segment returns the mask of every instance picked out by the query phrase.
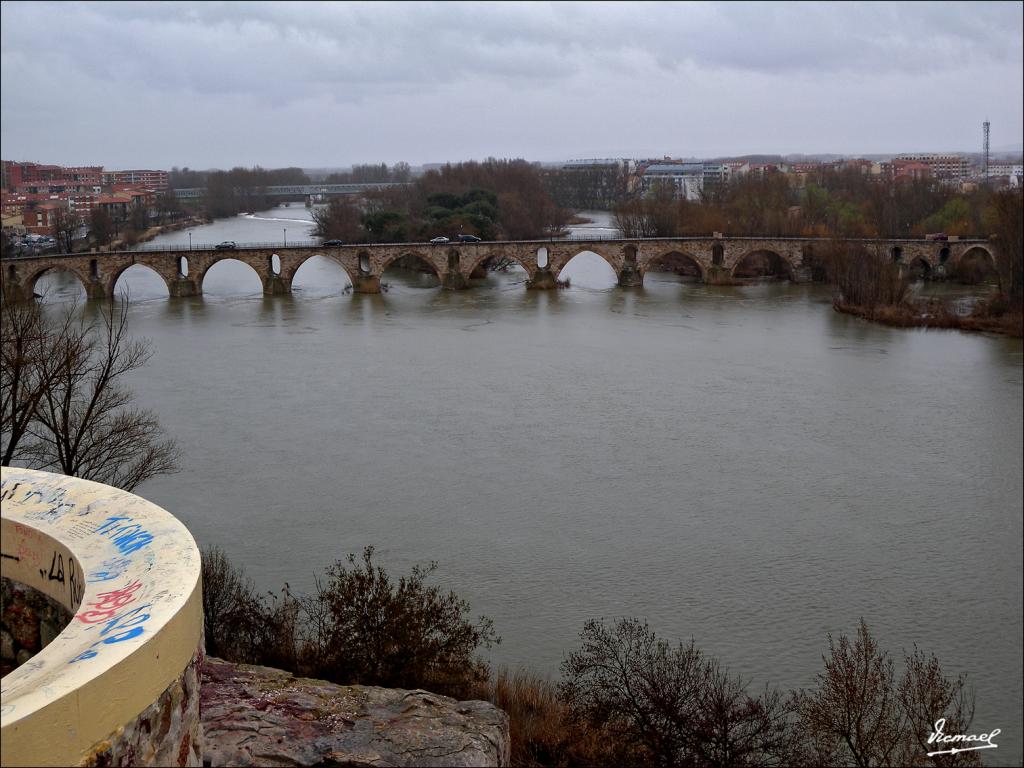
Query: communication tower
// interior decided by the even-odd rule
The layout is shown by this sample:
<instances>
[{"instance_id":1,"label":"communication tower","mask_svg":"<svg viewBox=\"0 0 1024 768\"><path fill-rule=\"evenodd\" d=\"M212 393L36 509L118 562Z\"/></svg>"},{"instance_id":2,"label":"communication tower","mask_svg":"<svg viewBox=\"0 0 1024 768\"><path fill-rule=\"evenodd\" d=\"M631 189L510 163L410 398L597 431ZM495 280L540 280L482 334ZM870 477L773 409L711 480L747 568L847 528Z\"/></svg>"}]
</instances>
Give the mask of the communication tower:
<instances>
[{"instance_id":1,"label":"communication tower","mask_svg":"<svg viewBox=\"0 0 1024 768\"><path fill-rule=\"evenodd\" d=\"M987 186L989 179L989 140L990 124L987 119L983 124L983 159L982 174L984 182Z\"/></svg>"}]
</instances>

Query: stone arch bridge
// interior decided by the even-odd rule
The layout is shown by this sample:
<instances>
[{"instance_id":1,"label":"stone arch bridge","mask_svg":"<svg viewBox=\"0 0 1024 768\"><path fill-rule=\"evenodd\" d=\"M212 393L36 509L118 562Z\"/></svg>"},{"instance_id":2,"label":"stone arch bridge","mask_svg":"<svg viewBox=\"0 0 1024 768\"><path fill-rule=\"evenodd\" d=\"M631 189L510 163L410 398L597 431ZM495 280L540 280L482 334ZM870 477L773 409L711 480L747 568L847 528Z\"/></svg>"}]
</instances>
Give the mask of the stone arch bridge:
<instances>
[{"instance_id":1,"label":"stone arch bridge","mask_svg":"<svg viewBox=\"0 0 1024 768\"><path fill-rule=\"evenodd\" d=\"M89 298L111 298L120 275L132 265L145 265L162 277L172 297L202 295L204 278L214 264L229 258L249 264L260 277L265 294L289 293L294 276L305 260L318 255L334 260L347 272L356 293L380 293L382 273L397 259L409 256L420 260L435 273L445 289L463 289L486 262L494 258L511 259L527 271L529 288L556 288L560 274L571 258L585 251L599 255L615 271L620 286L641 286L647 271L684 268L708 283L727 283L740 277L753 258L767 259L793 281L809 280L817 253L821 254L833 241L822 238L695 237L691 238L595 239L347 245L337 247L244 245L232 250L169 248L5 258L2 262L3 296L11 301L32 298L37 280L50 269L70 272L82 282ZM994 262L994 245L986 240L880 240L854 240L880 252L892 261L927 274L941 274L972 252Z\"/></svg>"}]
</instances>

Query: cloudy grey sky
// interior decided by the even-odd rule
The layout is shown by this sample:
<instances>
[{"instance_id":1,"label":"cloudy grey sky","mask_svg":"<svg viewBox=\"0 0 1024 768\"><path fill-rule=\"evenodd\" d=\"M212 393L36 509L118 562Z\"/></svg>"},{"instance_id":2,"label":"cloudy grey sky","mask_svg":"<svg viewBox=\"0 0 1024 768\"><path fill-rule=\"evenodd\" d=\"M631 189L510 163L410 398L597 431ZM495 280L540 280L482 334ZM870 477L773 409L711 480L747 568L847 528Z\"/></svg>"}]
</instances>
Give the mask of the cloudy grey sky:
<instances>
[{"instance_id":1,"label":"cloudy grey sky","mask_svg":"<svg viewBox=\"0 0 1024 768\"><path fill-rule=\"evenodd\" d=\"M549 160L577 157L815 152L870 153L980 149L983 119L992 120L992 147L1020 146L1024 132L1024 18L1021 3L417 3L79 3L3 2L2 7L2 157L6 159L119 167L340 166L364 162L434 162L494 156Z\"/></svg>"}]
</instances>

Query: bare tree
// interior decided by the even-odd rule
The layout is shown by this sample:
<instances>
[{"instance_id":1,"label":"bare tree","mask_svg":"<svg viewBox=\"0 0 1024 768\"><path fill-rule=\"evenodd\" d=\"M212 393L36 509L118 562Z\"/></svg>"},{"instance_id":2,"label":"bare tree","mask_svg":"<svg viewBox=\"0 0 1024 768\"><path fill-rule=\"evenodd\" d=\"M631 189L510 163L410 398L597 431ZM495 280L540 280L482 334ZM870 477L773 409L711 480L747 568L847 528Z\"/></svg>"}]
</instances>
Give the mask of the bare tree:
<instances>
[{"instance_id":1,"label":"bare tree","mask_svg":"<svg viewBox=\"0 0 1024 768\"><path fill-rule=\"evenodd\" d=\"M348 243L357 242L362 242L366 240L366 231L362 223L362 213L357 205L349 199L341 198L333 198L326 206L313 211L312 218L316 225L314 232L316 236L326 239L340 239Z\"/></svg>"},{"instance_id":2,"label":"bare tree","mask_svg":"<svg viewBox=\"0 0 1024 768\"><path fill-rule=\"evenodd\" d=\"M81 340L73 333L72 313L65 313L60 320L46 319L38 302L3 301L0 305L0 433L0 464L7 465L20 454L19 449L35 416L37 407L47 390L51 388L72 354L73 346Z\"/></svg>"},{"instance_id":3,"label":"bare tree","mask_svg":"<svg viewBox=\"0 0 1024 768\"><path fill-rule=\"evenodd\" d=\"M69 253L73 252L74 241L82 227L82 221L80 217L69 209L61 207L54 209L50 217L51 231L59 246L64 252Z\"/></svg>"},{"instance_id":4,"label":"bare tree","mask_svg":"<svg viewBox=\"0 0 1024 768\"><path fill-rule=\"evenodd\" d=\"M834 241L822 249L827 271L833 284L834 304L868 308L893 307L905 305L910 285L910 278L892 259L876 247L872 249L863 244Z\"/></svg>"},{"instance_id":5,"label":"bare tree","mask_svg":"<svg viewBox=\"0 0 1024 768\"><path fill-rule=\"evenodd\" d=\"M122 386L125 376L143 365L150 355L146 342L130 340L126 330L127 302L110 302L100 322L72 321L70 311L61 321L52 320L41 308L5 311L3 394L4 463L17 460L32 467L53 470L131 490L149 477L176 471L178 451L173 440L165 438L154 414L132 406L133 395ZM8 326L13 331L11 341L8 337ZM8 371L8 359L15 365Z\"/></svg>"},{"instance_id":6,"label":"bare tree","mask_svg":"<svg viewBox=\"0 0 1024 768\"><path fill-rule=\"evenodd\" d=\"M938 659L933 655L927 656L915 646L913 654L905 656L905 671L897 689L897 696L906 721L907 750L919 756L937 748L928 744L927 739L939 718L944 718L947 733L967 733L973 718L975 706L973 690L969 690L962 674L951 680L943 674ZM935 759L936 764L946 766L972 766L981 764L976 752L963 752Z\"/></svg>"},{"instance_id":7,"label":"bare tree","mask_svg":"<svg viewBox=\"0 0 1024 768\"><path fill-rule=\"evenodd\" d=\"M996 267L999 274L1001 292L1006 298L1012 311L1020 311L1024 293L1024 203L1021 192L1009 190L997 193L994 197L991 225L996 239Z\"/></svg>"},{"instance_id":8,"label":"bare tree","mask_svg":"<svg viewBox=\"0 0 1024 768\"><path fill-rule=\"evenodd\" d=\"M966 693L963 679L949 680L944 677L935 656L927 657L915 648L914 654L905 657L905 673L897 685L893 661L877 644L863 619L853 641L842 634L837 642L829 637L830 653L824 659L826 672L818 675L818 688L793 693L793 706L798 715L802 740L802 762L811 765L900 766L972 766L981 764L976 752L962 752L930 758L927 737L937 720L946 718L948 732L966 733L973 715L973 697Z\"/></svg>"},{"instance_id":9,"label":"bare tree","mask_svg":"<svg viewBox=\"0 0 1024 768\"><path fill-rule=\"evenodd\" d=\"M90 233L94 241L97 246L103 246L109 244L115 233L115 225L109 213L103 207L95 207L90 214Z\"/></svg>"},{"instance_id":10,"label":"bare tree","mask_svg":"<svg viewBox=\"0 0 1024 768\"><path fill-rule=\"evenodd\" d=\"M576 718L582 718L590 727L607 732L618 750L617 759L631 765L686 766L708 766L787 765L793 762L787 750L789 745L788 710L777 692L766 691L765 697L750 697L744 683L705 655L693 644L674 646L656 637L646 624L634 619L621 619L611 629L602 622L589 620L581 634L583 646L564 661L560 694Z\"/></svg>"}]
</instances>

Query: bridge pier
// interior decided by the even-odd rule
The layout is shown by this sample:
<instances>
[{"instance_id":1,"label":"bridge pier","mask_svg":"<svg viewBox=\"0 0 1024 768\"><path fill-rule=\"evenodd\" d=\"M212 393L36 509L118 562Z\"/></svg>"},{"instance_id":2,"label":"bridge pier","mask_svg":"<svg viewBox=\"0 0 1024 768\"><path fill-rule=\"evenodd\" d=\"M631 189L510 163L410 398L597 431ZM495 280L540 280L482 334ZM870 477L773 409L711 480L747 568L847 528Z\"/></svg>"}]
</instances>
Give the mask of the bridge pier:
<instances>
[{"instance_id":1,"label":"bridge pier","mask_svg":"<svg viewBox=\"0 0 1024 768\"><path fill-rule=\"evenodd\" d=\"M444 289L449 290L461 290L470 287L467 281L460 271L450 271L443 274L441 282Z\"/></svg>"},{"instance_id":2,"label":"bridge pier","mask_svg":"<svg viewBox=\"0 0 1024 768\"><path fill-rule=\"evenodd\" d=\"M380 277L371 274L359 275L353 281L353 289L354 293L372 294L381 294Z\"/></svg>"},{"instance_id":3,"label":"bridge pier","mask_svg":"<svg viewBox=\"0 0 1024 768\"><path fill-rule=\"evenodd\" d=\"M86 295L88 300L101 299L99 300L113 298L114 294L113 289L113 284L109 287L99 280L94 279L85 284Z\"/></svg>"},{"instance_id":4,"label":"bridge pier","mask_svg":"<svg viewBox=\"0 0 1024 768\"><path fill-rule=\"evenodd\" d=\"M638 287L643 285L643 278L635 264L626 264L620 272L618 276L618 287Z\"/></svg>"},{"instance_id":5,"label":"bridge pier","mask_svg":"<svg viewBox=\"0 0 1024 768\"><path fill-rule=\"evenodd\" d=\"M174 297L187 297L201 295L201 290L194 280L182 277L168 283L169 296Z\"/></svg>"},{"instance_id":6,"label":"bridge pier","mask_svg":"<svg viewBox=\"0 0 1024 768\"><path fill-rule=\"evenodd\" d=\"M804 283L813 282L813 276L811 268L808 266L795 267L791 276L791 281L794 283Z\"/></svg>"},{"instance_id":7,"label":"bridge pier","mask_svg":"<svg viewBox=\"0 0 1024 768\"><path fill-rule=\"evenodd\" d=\"M704 277L705 284L714 285L730 284L733 279L730 270L724 266L720 265L713 265L708 268Z\"/></svg>"},{"instance_id":8,"label":"bridge pier","mask_svg":"<svg viewBox=\"0 0 1024 768\"><path fill-rule=\"evenodd\" d=\"M558 287L556 279L549 269L544 268L538 270L527 284L527 288L533 290L544 290L555 289Z\"/></svg>"},{"instance_id":9,"label":"bridge pier","mask_svg":"<svg viewBox=\"0 0 1024 768\"><path fill-rule=\"evenodd\" d=\"M291 293L291 281L279 275L271 275L262 279L264 295L278 295Z\"/></svg>"},{"instance_id":10,"label":"bridge pier","mask_svg":"<svg viewBox=\"0 0 1024 768\"><path fill-rule=\"evenodd\" d=\"M10 279L3 279L2 292L4 301L8 301L12 303L26 301L33 299L34 295L30 289L26 289L21 283Z\"/></svg>"}]
</instances>

